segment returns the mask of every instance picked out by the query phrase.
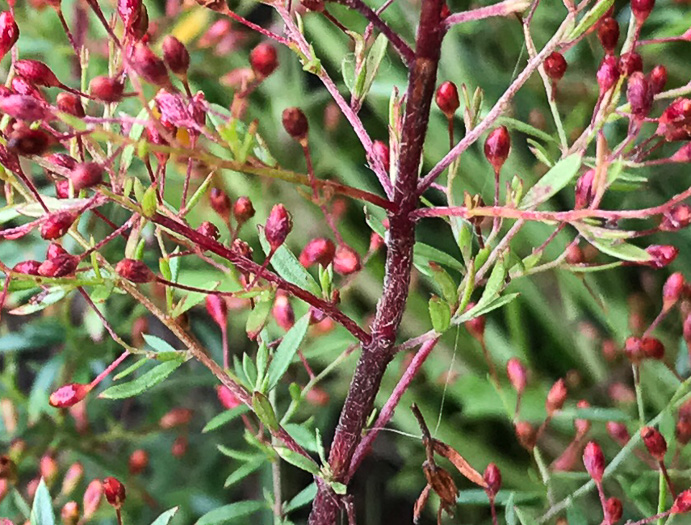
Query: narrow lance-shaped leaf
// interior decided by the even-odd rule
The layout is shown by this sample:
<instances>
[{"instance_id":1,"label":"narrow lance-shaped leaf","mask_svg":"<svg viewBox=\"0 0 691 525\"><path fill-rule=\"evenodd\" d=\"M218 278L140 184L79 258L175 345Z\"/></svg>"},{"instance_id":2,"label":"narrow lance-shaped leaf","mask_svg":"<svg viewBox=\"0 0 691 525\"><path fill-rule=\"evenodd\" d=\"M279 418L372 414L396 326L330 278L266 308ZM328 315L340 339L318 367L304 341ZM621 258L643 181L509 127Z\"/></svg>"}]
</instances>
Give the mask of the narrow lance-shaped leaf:
<instances>
[{"instance_id":1,"label":"narrow lance-shaped leaf","mask_svg":"<svg viewBox=\"0 0 691 525\"><path fill-rule=\"evenodd\" d=\"M162 382L169 376L182 364L183 360L171 360L163 363L155 367L133 381L110 387L100 394L99 397L109 399L121 399L131 397L138 395Z\"/></svg>"},{"instance_id":2,"label":"narrow lance-shaped leaf","mask_svg":"<svg viewBox=\"0 0 691 525\"><path fill-rule=\"evenodd\" d=\"M309 326L310 314L308 313L301 318L285 335L275 352L268 368L268 380L269 378L268 390L273 389L288 369L300 346L307 332Z\"/></svg>"},{"instance_id":3,"label":"narrow lance-shaped leaf","mask_svg":"<svg viewBox=\"0 0 691 525\"><path fill-rule=\"evenodd\" d=\"M580 155L575 154L567 157L556 163L526 194L521 202L520 207L525 209L534 207L541 203L546 201L570 183L575 177L581 165L582 159Z\"/></svg>"},{"instance_id":4,"label":"narrow lance-shaped leaf","mask_svg":"<svg viewBox=\"0 0 691 525\"><path fill-rule=\"evenodd\" d=\"M32 524L39 525L55 525L55 520L51 497L47 487L43 478L41 478L34 497L30 515L30 520Z\"/></svg>"}]
</instances>

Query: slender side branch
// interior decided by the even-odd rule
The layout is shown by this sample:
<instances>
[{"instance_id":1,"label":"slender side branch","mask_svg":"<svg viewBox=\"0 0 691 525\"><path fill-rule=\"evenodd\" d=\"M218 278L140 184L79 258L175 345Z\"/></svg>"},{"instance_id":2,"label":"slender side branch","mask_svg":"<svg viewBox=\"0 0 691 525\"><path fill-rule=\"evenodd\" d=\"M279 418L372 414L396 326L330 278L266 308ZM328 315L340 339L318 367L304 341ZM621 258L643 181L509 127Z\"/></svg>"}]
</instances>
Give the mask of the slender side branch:
<instances>
[{"instance_id":1,"label":"slender side branch","mask_svg":"<svg viewBox=\"0 0 691 525\"><path fill-rule=\"evenodd\" d=\"M449 28L455 25L462 23L479 20L492 17L500 17L522 12L530 5L530 1L524 0L505 0L496 4L459 13L455 13L447 17L445 21L446 28Z\"/></svg>"}]
</instances>

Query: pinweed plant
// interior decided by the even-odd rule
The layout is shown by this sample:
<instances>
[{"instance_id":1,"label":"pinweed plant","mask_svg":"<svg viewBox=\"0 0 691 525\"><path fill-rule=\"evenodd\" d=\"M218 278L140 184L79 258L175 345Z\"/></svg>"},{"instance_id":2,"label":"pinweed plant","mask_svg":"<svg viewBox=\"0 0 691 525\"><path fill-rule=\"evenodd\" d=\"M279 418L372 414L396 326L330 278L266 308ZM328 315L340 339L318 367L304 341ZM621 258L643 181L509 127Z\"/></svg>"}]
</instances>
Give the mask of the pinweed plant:
<instances>
[{"instance_id":1,"label":"pinweed plant","mask_svg":"<svg viewBox=\"0 0 691 525\"><path fill-rule=\"evenodd\" d=\"M362 0L294 0L229 4L224 0L184 1L11 0L0 14L0 55L5 83L0 88L0 176L3 186L0 315L1 400L0 513L2 524L169 523L377 524L381 523L602 524L685 523L691 513L688 442L691 438L691 286L685 281L691 190L683 167L691 161L691 92L688 63L691 17L685 2L504 0L486 7L434 0L366 3Z\"/></svg>"}]
</instances>

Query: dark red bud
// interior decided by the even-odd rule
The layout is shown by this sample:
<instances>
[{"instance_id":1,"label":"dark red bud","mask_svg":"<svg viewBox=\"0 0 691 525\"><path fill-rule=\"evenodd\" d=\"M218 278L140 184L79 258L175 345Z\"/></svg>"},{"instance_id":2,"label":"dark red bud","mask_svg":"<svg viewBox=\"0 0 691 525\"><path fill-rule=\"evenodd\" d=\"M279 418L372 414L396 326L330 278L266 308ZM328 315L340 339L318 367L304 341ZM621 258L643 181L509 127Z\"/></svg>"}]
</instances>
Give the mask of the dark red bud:
<instances>
[{"instance_id":1,"label":"dark red bud","mask_svg":"<svg viewBox=\"0 0 691 525\"><path fill-rule=\"evenodd\" d=\"M217 241L220 236L220 232L217 226L209 221L204 221L197 229L198 232L205 236L210 238Z\"/></svg>"},{"instance_id":2,"label":"dark red bud","mask_svg":"<svg viewBox=\"0 0 691 525\"><path fill-rule=\"evenodd\" d=\"M572 265L576 265L581 264L585 262L585 258L583 252L579 246L575 244L569 244L566 249L565 255L565 259L568 264Z\"/></svg>"},{"instance_id":3,"label":"dark red bud","mask_svg":"<svg viewBox=\"0 0 691 525\"><path fill-rule=\"evenodd\" d=\"M639 25L643 24L650 14L655 4L655 0L631 0L631 9L634 16L636 20Z\"/></svg>"},{"instance_id":4,"label":"dark red bud","mask_svg":"<svg viewBox=\"0 0 691 525\"><path fill-rule=\"evenodd\" d=\"M680 299L684 289L685 284L685 278L681 272L675 272L667 279L663 287L662 298L663 296L663 311L667 311L675 305Z\"/></svg>"},{"instance_id":5,"label":"dark red bud","mask_svg":"<svg viewBox=\"0 0 691 525\"><path fill-rule=\"evenodd\" d=\"M651 337L643 337L640 342L640 349L643 354L646 358L660 360L664 358L665 351L665 347L659 339Z\"/></svg>"},{"instance_id":6,"label":"dark red bud","mask_svg":"<svg viewBox=\"0 0 691 525\"><path fill-rule=\"evenodd\" d=\"M143 261L134 259L123 259L116 264L115 271L119 276L131 282L139 284L148 283L156 279L154 274Z\"/></svg>"},{"instance_id":7,"label":"dark red bud","mask_svg":"<svg viewBox=\"0 0 691 525\"><path fill-rule=\"evenodd\" d=\"M286 238L292 229L293 225L291 216L282 204L278 204L273 207L265 224L265 235L272 251L274 251L283 244Z\"/></svg>"},{"instance_id":8,"label":"dark red bud","mask_svg":"<svg viewBox=\"0 0 691 525\"><path fill-rule=\"evenodd\" d=\"M630 77L628 81L627 92L627 96L631 109L631 113L639 120L645 118L649 113L652 107L653 99L653 94L649 84L648 80L642 72L636 70Z\"/></svg>"},{"instance_id":9,"label":"dark red bud","mask_svg":"<svg viewBox=\"0 0 691 525\"><path fill-rule=\"evenodd\" d=\"M675 429L675 436L678 442L682 445L688 444L691 439L691 420L687 417L680 417L676 424Z\"/></svg>"},{"instance_id":10,"label":"dark red bud","mask_svg":"<svg viewBox=\"0 0 691 525\"><path fill-rule=\"evenodd\" d=\"M607 523L611 525L615 524L622 519L623 512L623 508L622 503L617 497L611 497L606 500L605 507L605 515Z\"/></svg>"},{"instance_id":11,"label":"dark red bud","mask_svg":"<svg viewBox=\"0 0 691 525\"><path fill-rule=\"evenodd\" d=\"M361 263L360 256L353 249L346 245L340 244L336 249L333 259L333 267L336 272L342 275L348 275L357 272L361 269Z\"/></svg>"},{"instance_id":12,"label":"dark red bud","mask_svg":"<svg viewBox=\"0 0 691 525\"><path fill-rule=\"evenodd\" d=\"M548 393L546 401L546 413L551 417L556 412L562 409L568 396L568 392L565 381L562 377L553 384Z\"/></svg>"},{"instance_id":13,"label":"dark red bud","mask_svg":"<svg viewBox=\"0 0 691 525\"><path fill-rule=\"evenodd\" d=\"M606 429L611 438L616 442L622 447L626 445L630 439L630 435L624 423L619 422L609 421L606 425Z\"/></svg>"},{"instance_id":14,"label":"dark red bud","mask_svg":"<svg viewBox=\"0 0 691 525\"><path fill-rule=\"evenodd\" d=\"M72 93L59 93L56 98L56 105L59 110L63 112L80 118L85 116L85 112L79 96Z\"/></svg>"},{"instance_id":15,"label":"dark red bud","mask_svg":"<svg viewBox=\"0 0 691 525\"><path fill-rule=\"evenodd\" d=\"M278 293L276 296L272 310L272 314L279 327L286 331L288 331L295 324L295 316L294 311L288 297L285 293Z\"/></svg>"},{"instance_id":16,"label":"dark red bud","mask_svg":"<svg viewBox=\"0 0 691 525\"><path fill-rule=\"evenodd\" d=\"M19 29L11 12L7 11L0 12L0 61L14 45L18 39L19 35Z\"/></svg>"},{"instance_id":17,"label":"dark red bud","mask_svg":"<svg viewBox=\"0 0 691 525\"><path fill-rule=\"evenodd\" d=\"M620 32L618 23L614 18L609 17L602 19L598 27L598 37L602 46L607 54L613 54L618 43Z\"/></svg>"},{"instance_id":18,"label":"dark red bud","mask_svg":"<svg viewBox=\"0 0 691 525\"><path fill-rule=\"evenodd\" d=\"M61 408L70 407L84 399L91 389L88 384L70 383L59 388L50 395L49 400L50 405L57 408Z\"/></svg>"},{"instance_id":19,"label":"dark red bud","mask_svg":"<svg viewBox=\"0 0 691 525\"><path fill-rule=\"evenodd\" d=\"M646 251L652 256L652 260L647 263L647 265L657 269L663 268L673 262L676 258L678 254L678 250L676 247L669 245L651 245L646 248Z\"/></svg>"},{"instance_id":20,"label":"dark red bud","mask_svg":"<svg viewBox=\"0 0 691 525\"><path fill-rule=\"evenodd\" d=\"M535 446L537 437L537 433L535 428L529 423L524 421L520 421L515 423L515 430L516 436L518 440L522 447L531 452Z\"/></svg>"},{"instance_id":21,"label":"dark red bud","mask_svg":"<svg viewBox=\"0 0 691 525\"><path fill-rule=\"evenodd\" d=\"M649 74L649 82L651 91L654 96L662 92L667 82L668 75L665 66L661 65L656 65L653 69Z\"/></svg>"},{"instance_id":22,"label":"dark red bud","mask_svg":"<svg viewBox=\"0 0 691 525\"><path fill-rule=\"evenodd\" d=\"M32 129L22 126L9 133L7 141L7 149L12 152L19 155L42 155L48 148L52 141L51 137L45 132L39 129Z\"/></svg>"},{"instance_id":23,"label":"dark red bud","mask_svg":"<svg viewBox=\"0 0 691 525\"><path fill-rule=\"evenodd\" d=\"M657 135L663 135L667 141L686 140L691 139L691 99L685 98L677 98L664 110L658 121Z\"/></svg>"},{"instance_id":24,"label":"dark red bud","mask_svg":"<svg viewBox=\"0 0 691 525\"><path fill-rule=\"evenodd\" d=\"M499 491L501 487L502 482L502 478L501 473L499 469L494 463L490 463L486 468L483 475L483 479L487 485L487 489L486 490L490 495L495 496Z\"/></svg>"},{"instance_id":25,"label":"dark red bud","mask_svg":"<svg viewBox=\"0 0 691 525\"><path fill-rule=\"evenodd\" d=\"M300 263L305 267L309 267L317 263L326 268L330 264L334 257L336 249L335 245L330 239L322 238L317 238L310 241L303 249L299 257Z\"/></svg>"},{"instance_id":26,"label":"dark red bud","mask_svg":"<svg viewBox=\"0 0 691 525\"><path fill-rule=\"evenodd\" d=\"M129 472L133 475L139 474L145 470L148 465L149 461L149 456L147 452L142 449L135 450L130 456L128 464L129 468Z\"/></svg>"},{"instance_id":27,"label":"dark red bud","mask_svg":"<svg viewBox=\"0 0 691 525\"><path fill-rule=\"evenodd\" d=\"M508 130L504 125L491 131L484 145L484 153L487 159L494 168L495 173L498 173L507 159L510 152L511 144L510 136Z\"/></svg>"},{"instance_id":28,"label":"dark red bud","mask_svg":"<svg viewBox=\"0 0 691 525\"><path fill-rule=\"evenodd\" d=\"M390 170L390 151L388 146L383 142L379 140L375 140L373 143L373 155L381 161L387 174Z\"/></svg>"},{"instance_id":29,"label":"dark red bud","mask_svg":"<svg viewBox=\"0 0 691 525\"><path fill-rule=\"evenodd\" d=\"M605 93L615 85L619 79L620 75L618 60L613 56L609 55L604 58L599 67L597 73L597 80L601 95Z\"/></svg>"},{"instance_id":30,"label":"dark red bud","mask_svg":"<svg viewBox=\"0 0 691 525\"><path fill-rule=\"evenodd\" d=\"M118 0L117 5L117 10L118 14L122 20L125 27L128 32L136 22L141 13L142 4L141 0Z\"/></svg>"},{"instance_id":31,"label":"dark red bud","mask_svg":"<svg viewBox=\"0 0 691 525\"><path fill-rule=\"evenodd\" d=\"M250 53L249 59L253 72L259 77L267 77L273 73L278 66L278 61L276 48L272 44L265 42L258 44Z\"/></svg>"},{"instance_id":32,"label":"dark red bud","mask_svg":"<svg viewBox=\"0 0 691 525\"><path fill-rule=\"evenodd\" d=\"M217 325L222 329L226 327L228 314L228 307L224 298L218 295L212 294L206 296L205 302L207 311Z\"/></svg>"},{"instance_id":33,"label":"dark red bud","mask_svg":"<svg viewBox=\"0 0 691 525\"><path fill-rule=\"evenodd\" d=\"M209 194L209 199L212 209L220 216L225 219L228 219L231 207L231 201L227 194L222 189L216 188L212 188Z\"/></svg>"},{"instance_id":34,"label":"dark red bud","mask_svg":"<svg viewBox=\"0 0 691 525\"><path fill-rule=\"evenodd\" d=\"M30 275L38 275L39 268L41 264L39 261L33 260L26 260L28 261L23 261L15 265L12 269L15 272Z\"/></svg>"},{"instance_id":35,"label":"dark red bud","mask_svg":"<svg viewBox=\"0 0 691 525\"><path fill-rule=\"evenodd\" d=\"M126 498L126 493L125 486L120 481L113 477L108 477L103 480L103 491L107 501L112 506L119 509L122 505Z\"/></svg>"},{"instance_id":36,"label":"dark red bud","mask_svg":"<svg viewBox=\"0 0 691 525\"><path fill-rule=\"evenodd\" d=\"M14 67L17 73L21 76L25 78L30 82L38 86L49 87L60 87L62 84L47 65L37 60L27 59L22 59L15 62Z\"/></svg>"},{"instance_id":37,"label":"dark red bud","mask_svg":"<svg viewBox=\"0 0 691 525\"><path fill-rule=\"evenodd\" d=\"M641 72L643 68L642 57L638 53L634 52L629 52L622 55L619 60L619 73L625 76L630 76L636 72Z\"/></svg>"},{"instance_id":38,"label":"dark red bud","mask_svg":"<svg viewBox=\"0 0 691 525\"><path fill-rule=\"evenodd\" d=\"M176 438L171 447L171 454L175 457L181 457L185 455L187 451L189 442L187 437L185 435L181 435Z\"/></svg>"},{"instance_id":39,"label":"dark red bud","mask_svg":"<svg viewBox=\"0 0 691 525\"><path fill-rule=\"evenodd\" d=\"M40 265L38 271L39 275L47 277L64 277L73 274L78 266L79 260L77 257L67 254L65 254L45 261Z\"/></svg>"},{"instance_id":40,"label":"dark red bud","mask_svg":"<svg viewBox=\"0 0 691 525\"><path fill-rule=\"evenodd\" d=\"M113 103L118 102L123 99L124 83L114 78L106 76L96 76L90 81L89 88L90 94L98 100L108 103Z\"/></svg>"},{"instance_id":41,"label":"dark red bud","mask_svg":"<svg viewBox=\"0 0 691 525\"><path fill-rule=\"evenodd\" d=\"M292 107L284 110L282 114L282 120L283 126L287 133L294 139L298 141L304 140L306 138L308 131L308 122L304 113L298 107Z\"/></svg>"},{"instance_id":42,"label":"dark red bud","mask_svg":"<svg viewBox=\"0 0 691 525\"><path fill-rule=\"evenodd\" d=\"M587 471L592 479L598 483L601 482L604 474L605 466L605 459L601 447L596 442L592 441L586 445L583 456L583 462Z\"/></svg>"},{"instance_id":43,"label":"dark red bud","mask_svg":"<svg viewBox=\"0 0 691 525\"><path fill-rule=\"evenodd\" d=\"M43 239L50 240L59 238L65 235L77 218L77 214L70 212L56 212L49 215L45 221L41 225L40 230L40 234Z\"/></svg>"},{"instance_id":44,"label":"dark red bud","mask_svg":"<svg viewBox=\"0 0 691 525\"><path fill-rule=\"evenodd\" d=\"M308 391L305 395L305 399L310 405L318 407L324 407L329 405L330 397L327 391L317 386L315 386Z\"/></svg>"},{"instance_id":45,"label":"dark red bud","mask_svg":"<svg viewBox=\"0 0 691 525\"><path fill-rule=\"evenodd\" d=\"M437 105L447 118L451 119L460 105L458 91L456 85L450 81L446 81L437 88L435 99Z\"/></svg>"},{"instance_id":46,"label":"dark red bud","mask_svg":"<svg viewBox=\"0 0 691 525\"><path fill-rule=\"evenodd\" d=\"M552 81L557 82L563 77L568 67L568 65L562 54L558 52L554 52L545 59L544 66L545 72Z\"/></svg>"},{"instance_id":47,"label":"dark red bud","mask_svg":"<svg viewBox=\"0 0 691 525\"><path fill-rule=\"evenodd\" d=\"M101 183L103 179L103 168L98 163L92 162L85 162L77 165L71 172L69 177L76 192L80 191L80 190L93 187Z\"/></svg>"},{"instance_id":48,"label":"dark red bud","mask_svg":"<svg viewBox=\"0 0 691 525\"><path fill-rule=\"evenodd\" d=\"M250 219L255 216L255 210L251 201L248 196L240 196L235 202L233 206L233 214L238 224L243 224Z\"/></svg>"},{"instance_id":49,"label":"dark red bud","mask_svg":"<svg viewBox=\"0 0 691 525\"><path fill-rule=\"evenodd\" d=\"M228 410L235 408L240 405L241 405L241 401L235 396L229 388L223 385L216 386L216 389L218 398L222 405Z\"/></svg>"},{"instance_id":50,"label":"dark red bud","mask_svg":"<svg viewBox=\"0 0 691 525\"><path fill-rule=\"evenodd\" d=\"M58 257L63 255L67 255L68 253L59 243L55 242L51 242L48 247L46 254L46 259L54 259Z\"/></svg>"},{"instance_id":51,"label":"dark red bud","mask_svg":"<svg viewBox=\"0 0 691 525\"><path fill-rule=\"evenodd\" d=\"M0 111L16 119L31 122L45 120L50 116L50 112L47 106L42 102L34 97L25 95L11 95L6 97L0 98Z\"/></svg>"},{"instance_id":52,"label":"dark red bud","mask_svg":"<svg viewBox=\"0 0 691 525\"><path fill-rule=\"evenodd\" d=\"M664 461L664 457L667 451L667 444L661 433L656 429L652 427L645 427L640 431L643 442L651 456L655 459L660 462Z\"/></svg>"},{"instance_id":53,"label":"dark red bud","mask_svg":"<svg viewBox=\"0 0 691 525\"><path fill-rule=\"evenodd\" d=\"M638 363L645 357L643 353L641 348L642 342L641 338L635 336L631 336L626 339L624 346L624 352L627 358L633 363Z\"/></svg>"},{"instance_id":54,"label":"dark red bud","mask_svg":"<svg viewBox=\"0 0 691 525\"><path fill-rule=\"evenodd\" d=\"M37 87L22 76L17 75L12 78L11 85L11 89L14 94L29 96L38 100L43 103L47 103L47 100L41 89Z\"/></svg>"},{"instance_id":55,"label":"dark red bud","mask_svg":"<svg viewBox=\"0 0 691 525\"><path fill-rule=\"evenodd\" d=\"M56 195L58 199L64 199L69 198L69 180L65 179L55 180Z\"/></svg>"},{"instance_id":56,"label":"dark red bud","mask_svg":"<svg viewBox=\"0 0 691 525\"><path fill-rule=\"evenodd\" d=\"M671 514L687 513L691 511L691 490L686 490L679 494L676 499L671 509Z\"/></svg>"},{"instance_id":57,"label":"dark red bud","mask_svg":"<svg viewBox=\"0 0 691 525\"><path fill-rule=\"evenodd\" d=\"M485 325L486 321L484 316L479 316L465 322L464 325L472 337L478 340L482 340L484 336L485 329ZM471 308L475 306L475 303L469 303L466 310L470 310Z\"/></svg>"},{"instance_id":58,"label":"dark red bud","mask_svg":"<svg viewBox=\"0 0 691 525\"><path fill-rule=\"evenodd\" d=\"M507 363L506 372L509 380L516 392L520 394L524 391L527 383L527 372L521 361L517 358L511 358Z\"/></svg>"},{"instance_id":59,"label":"dark red bud","mask_svg":"<svg viewBox=\"0 0 691 525\"><path fill-rule=\"evenodd\" d=\"M162 46L164 62L173 73L182 77L186 76L190 61L190 55L185 45L173 36L169 35L164 39Z\"/></svg>"},{"instance_id":60,"label":"dark red bud","mask_svg":"<svg viewBox=\"0 0 691 525\"><path fill-rule=\"evenodd\" d=\"M140 42L135 45L131 61L133 69L145 80L150 83L163 88L171 87L171 83L168 74L165 63L157 56L152 52L148 46Z\"/></svg>"}]
</instances>

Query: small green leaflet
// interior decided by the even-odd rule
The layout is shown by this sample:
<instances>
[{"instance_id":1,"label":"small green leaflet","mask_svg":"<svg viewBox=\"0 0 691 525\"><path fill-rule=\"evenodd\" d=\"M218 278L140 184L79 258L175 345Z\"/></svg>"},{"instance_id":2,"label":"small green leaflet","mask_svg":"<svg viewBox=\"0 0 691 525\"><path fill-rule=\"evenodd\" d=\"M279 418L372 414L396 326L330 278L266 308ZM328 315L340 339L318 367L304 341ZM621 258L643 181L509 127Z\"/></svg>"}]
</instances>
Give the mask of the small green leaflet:
<instances>
[{"instance_id":1,"label":"small green leaflet","mask_svg":"<svg viewBox=\"0 0 691 525\"><path fill-rule=\"evenodd\" d=\"M227 488L239 482L260 468L264 463L264 458L258 458L251 461L246 462L232 472L225 481L224 488Z\"/></svg>"},{"instance_id":2,"label":"small green leaflet","mask_svg":"<svg viewBox=\"0 0 691 525\"><path fill-rule=\"evenodd\" d=\"M520 204L520 208L524 209L534 207L547 200L569 184L576 175L582 163L582 156L575 154L567 157L556 163L526 194L523 198Z\"/></svg>"},{"instance_id":3,"label":"small green leaflet","mask_svg":"<svg viewBox=\"0 0 691 525\"><path fill-rule=\"evenodd\" d=\"M151 525L168 525L171 520L177 512L179 507L174 507L164 512L160 515L154 520Z\"/></svg>"},{"instance_id":4,"label":"small green leaflet","mask_svg":"<svg viewBox=\"0 0 691 525\"><path fill-rule=\"evenodd\" d=\"M111 399L122 399L132 397L140 394L165 380L169 376L184 362L181 360L171 360L158 365L136 379L126 383L113 386L107 389L99 395L100 398Z\"/></svg>"},{"instance_id":5,"label":"small green leaflet","mask_svg":"<svg viewBox=\"0 0 691 525\"><path fill-rule=\"evenodd\" d=\"M315 461L285 447L275 446L274 449L282 459L296 467L309 473L316 476L320 476L320 471L319 467Z\"/></svg>"},{"instance_id":6,"label":"small green leaflet","mask_svg":"<svg viewBox=\"0 0 691 525\"><path fill-rule=\"evenodd\" d=\"M43 478L41 478L34 497L30 515L30 520L33 525L55 525L55 520L51 497Z\"/></svg>"},{"instance_id":7,"label":"small green leaflet","mask_svg":"<svg viewBox=\"0 0 691 525\"><path fill-rule=\"evenodd\" d=\"M143 337L146 343L154 350L158 352L176 352L176 349L164 340L158 337L148 334L143 334Z\"/></svg>"},{"instance_id":8,"label":"small green leaflet","mask_svg":"<svg viewBox=\"0 0 691 525\"><path fill-rule=\"evenodd\" d=\"M300 346L307 332L311 315L308 313L301 318L285 335L275 352L268 368L268 377L269 381L268 390L272 390L278 383L281 378L288 369Z\"/></svg>"},{"instance_id":9,"label":"small green leaflet","mask_svg":"<svg viewBox=\"0 0 691 525\"><path fill-rule=\"evenodd\" d=\"M568 40L574 40L578 38L595 24L610 7L614 4L614 0L600 0L581 20L568 37Z\"/></svg>"},{"instance_id":10,"label":"small green leaflet","mask_svg":"<svg viewBox=\"0 0 691 525\"><path fill-rule=\"evenodd\" d=\"M51 287L47 293L43 292L31 298L29 302L10 311L9 313L13 315L29 315L42 310L49 306L58 302L67 295L67 290L61 286Z\"/></svg>"},{"instance_id":11,"label":"small green leaflet","mask_svg":"<svg viewBox=\"0 0 691 525\"><path fill-rule=\"evenodd\" d=\"M201 432L204 433L217 429L250 410L246 405L241 405L232 409L222 412L211 419L205 426Z\"/></svg>"},{"instance_id":12,"label":"small green leaflet","mask_svg":"<svg viewBox=\"0 0 691 525\"><path fill-rule=\"evenodd\" d=\"M267 504L263 501L244 501L223 506L213 510L205 514L197 521L195 525L226 525L240 518L243 518L267 507Z\"/></svg>"},{"instance_id":13,"label":"small green leaflet","mask_svg":"<svg viewBox=\"0 0 691 525\"><path fill-rule=\"evenodd\" d=\"M290 501L284 506L284 512L287 513L302 507L308 504L313 500L316 495L317 489L316 483L313 482L301 491Z\"/></svg>"},{"instance_id":14,"label":"small green leaflet","mask_svg":"<svg viewBox=\"0 0 691 525\"><path fill-rule=\"evenodd\" d=\"M281 277L313 294L320 296L321 292L319 285L312 276L308 273L295 256L284 244L279 247L274 254L271 260L271 265ZM270 248L262 230L259 237L262 248L266 255L269 253Z\"/></svg>"},{"instance_id":15,"label":"small green leaflet","mask_svg":"<svg viewBox=\"0 0 691 525\"><path fill-rule=\"evenodd\" d=\"M615 238L611 239L598 238L594 236L589 228L583 227L579 227L578 229L585 239L599 250L604 253L621 260L636 262L647 262L651 260L651 255L641 248L631 244L627 243Z\"/></svg>"}]
</instances>

